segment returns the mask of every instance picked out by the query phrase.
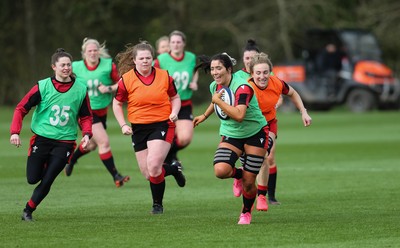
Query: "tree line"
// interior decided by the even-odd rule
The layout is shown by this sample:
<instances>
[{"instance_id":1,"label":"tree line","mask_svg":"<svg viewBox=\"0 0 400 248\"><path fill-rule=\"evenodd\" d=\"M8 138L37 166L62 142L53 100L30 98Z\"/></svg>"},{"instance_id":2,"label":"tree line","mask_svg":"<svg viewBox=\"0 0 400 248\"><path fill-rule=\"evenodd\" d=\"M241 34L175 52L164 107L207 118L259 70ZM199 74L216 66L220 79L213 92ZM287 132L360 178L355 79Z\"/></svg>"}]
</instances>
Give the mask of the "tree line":
<instances>
[{"instance_id":1,"label":"tree line","mask_svg":"<svg viewBox=\"0 0 400 248\"><path fill-rule=\"evenodd\" d=\"M183 31L187 37L187 50L200 54L212 55L219 52L227 52L240 61L243 46L249 38L255 39L262 51L268 53L274 63L295 59L297 55L294 48L302 43L302 36L307 28L361 28L369 30L376 35L382 49L385 62L396 72L400 72L399 56L400 46L400 30L397 25L400 21L400 2L393 0L332 0L328 1L312 0L275 0L265 1L255 0L239 1L217 0L192 1L182 0L151 0L147 1L135 0L130 1L120 0L72 0L68 1L52 0L5 0L0 2L0 47L2 51L0 62L0 105L14 105L38 80L53 74L50 65L50 56L57 48L62 47L72 54L75 60L81 59L81 46L83 38L90 37L106 43L110 53L113 57L129 43L136 43L141 39L154 44L159 37L177 29ZM201 75L199 93L195 94L194 101L201 102L208 98L208 84L211 80L210 76ZM235 69L240 69L243 65L239 63Z\"/></svg>"}]
</instances>

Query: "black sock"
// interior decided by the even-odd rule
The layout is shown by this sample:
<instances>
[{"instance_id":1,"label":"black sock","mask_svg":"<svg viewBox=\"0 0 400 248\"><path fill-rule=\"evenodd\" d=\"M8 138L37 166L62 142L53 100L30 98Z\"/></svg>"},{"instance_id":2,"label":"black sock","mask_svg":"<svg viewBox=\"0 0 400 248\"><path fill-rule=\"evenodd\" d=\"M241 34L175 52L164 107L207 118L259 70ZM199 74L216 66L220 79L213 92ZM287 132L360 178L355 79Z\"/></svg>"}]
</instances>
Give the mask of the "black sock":
<instances>
[{"instance_id":1,"label":"black sock","mask_svg":"<svg viewBox=\"0 0 400 248\"><path fill-rule=\"evenodd\" d=\"M104 165L112 176L115 177L118 173L118 172L115 166L113 156L109 157L111 158L105 159L101 159Z\"/></svg>"},{"instance_id":2,"label":"black sock","mask_svg":"<svg viewBox=\"0 0 400 248\"><path fill-rule=\"evenodd\" d=\"M257 189L257 195L262 195L266 196L267 192L267 190L263 190Z\"/></svg>"},{"instance_id":3,"label":"black sock","mask_svg":"<svg viewBox=\"0 0 400 248\"><path fill-rule=\"evenodd\" d=\"M153 200L153 204L158 204L162 205L163 198L165 189L165 180L158 184L155 184L151 182L150 181L150 186Z\"/></svg>"},{"instance_id":4,"label":"black sock","mask_svg":"<svg viewBox=\"0 0 400 248\"><path fill-rule=\"evenodd\" d=\"M243 170L238 168L234 168L234 174L231 176L236 179L241 179L243 174Z\"/></svg>"},{"instance_id":5,"label":"black sock","mask_svg":"<svg viewBox=\"0 0 400 248\"><path fill-rule=\"evenodd\" d=\"M243 194L243 206L242 213L251 212L251 209L255 201L255 197L251 198L246 198Z\"/></svg>"},{"instance_id":6,"label":"black sock","mask_svg":"<svg viewBox=\"0 0 400 248\"><path fill-rule=\"evenodd\" d=\"M90 152L83 152L79 149L81 148L79 146L78 149L75 150L70 161L70 165L74 165L80 157Z\"/></svg>"},{"instance_id":7,"label":"black sock","mask_svg":"<svg viewBox=\"0 0 400 248\"><path fill-rule=\"evenodd\" d=\"M276 173L270 174L269 173L268 188L268 197L273 198L275 198L275 194L277 178L277 171Z\"/></svg>"}]
</instances>

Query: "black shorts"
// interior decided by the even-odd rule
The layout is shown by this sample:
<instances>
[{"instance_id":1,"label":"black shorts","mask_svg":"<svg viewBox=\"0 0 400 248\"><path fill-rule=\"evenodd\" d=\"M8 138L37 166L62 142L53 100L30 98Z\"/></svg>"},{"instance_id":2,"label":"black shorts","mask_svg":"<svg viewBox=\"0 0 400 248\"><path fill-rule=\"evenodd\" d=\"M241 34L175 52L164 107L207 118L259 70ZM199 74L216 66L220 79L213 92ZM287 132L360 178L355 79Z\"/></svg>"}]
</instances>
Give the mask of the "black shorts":
<instances>
[{"instance_id":1,"label":"black shorts","mask_svg":"<svg viewBox=\"0 0 400 248\"><path fill-rule=\"evenodd\" d=\"M181 120L193 120L192 105L188 105L186 106L182 106L178 114L178 119Z\"/></svg>"},{"instance_id":2,"label":"black shorts","mask_svg":"<svg viewBox=\"0 0 400 248\"><path fill-rule=\"evenodd\" d=\"M28 152L28 156L34 158L32 157L44 158L54 156L64 159L66 164L68 160L73 153L76 146L76 142L74 141L63 142L61 141L47 138L37 135L33 135L30 141L30 146Z\"/></svg>"},{"instance_id":3,"label":"black shorts","mask_svg":"<svg viewBox=\"0 0 400 248\"><path fill-rule=\"evenodd\" d=\"M107 123L106 125L107 118L107 114L103 116L99 116L93 113L93 124L101 122L103 125L104 129L107 129Z\"/></svg>"},{"instance_id":4,"label":"black shorts","mask_svg":"<svg viewBox=\"0 0 400 248\"><path fill-rule=\"evenodd\" d=\"M168 120L168 121L146 124L132 124L132 132L133 130L132 139L132 144L135 152L147 149L147 141L158 139L163 140L167 142L172 144L174 136L175 130L175 124Z\"/></svg>"},{"instance_id":5,"label":"black shorts","mask_svg":"<svg viewBox=\"0 0 400 248\"><path fill-rule=\"evenodd\" d=\"M268 132L269 134L268 126L264 126L259 132L252 136L247 138L238 139L225 136L222 136L221 144L223 142L228 143L234 146L242 151L244 151L244 145L248 145L257 147L265 149L267 149L268 145Z\"/></svg>"}]
</instances>

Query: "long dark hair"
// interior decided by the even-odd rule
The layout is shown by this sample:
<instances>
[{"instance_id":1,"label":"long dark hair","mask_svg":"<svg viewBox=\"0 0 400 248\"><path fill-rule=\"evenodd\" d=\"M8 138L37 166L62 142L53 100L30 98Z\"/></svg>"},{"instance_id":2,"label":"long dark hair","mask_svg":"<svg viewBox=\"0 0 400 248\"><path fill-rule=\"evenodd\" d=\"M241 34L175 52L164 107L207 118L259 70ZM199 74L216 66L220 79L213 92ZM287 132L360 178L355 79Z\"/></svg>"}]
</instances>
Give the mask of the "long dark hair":
<instances>
[{"instance_id":1,"label":"long dark hair","mask_svg":"<svg viewBox=\"0 0 400 248\"><path fill-rule=\"evenodd\" d=\"M227 70L231 69L231 74L233 71L233 66L236 65L236 59L233 58L226 53L225 52L223 53L219 53L212 56L211 58L205 55L201 55L197 57L200 61L200 63L195 67L195 71L197 71L199 69L203 69L205 73L209 73L211 69L210 67L211 63L211 61L216 60L220 61L224 66Z\"/></svg>"}]
</instances>

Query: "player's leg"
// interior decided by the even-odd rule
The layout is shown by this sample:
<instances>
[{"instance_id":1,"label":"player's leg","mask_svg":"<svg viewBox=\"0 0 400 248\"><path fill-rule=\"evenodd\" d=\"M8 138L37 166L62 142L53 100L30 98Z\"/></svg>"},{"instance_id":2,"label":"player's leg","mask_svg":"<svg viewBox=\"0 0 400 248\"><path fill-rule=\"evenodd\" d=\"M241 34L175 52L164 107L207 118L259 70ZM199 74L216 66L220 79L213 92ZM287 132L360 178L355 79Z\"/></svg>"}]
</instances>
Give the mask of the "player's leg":
<instances>
[{"instance_id":1,"label":"player's leg","mask_svg":"<svg viewBox=\"0 0 400 248\"><path fill-rule=\"evenodd\" d=\"M236 179L241 180L242 176L242 169L235 168L235 164L238 159L238 154L242 154L242 150L241 150L232 144L226 142L226 137L223 137L222 141L219 145L215 153L214 158L214 172L216 177L221 179L232 178Z\"/></svg>"},{"instance_id":2,"label":"player's leg","mask_svg":"<svg viewBox=\"0 0 400 248\"><path fill-rule=\"evenodd\" d=\"M45 170L47 166L46 161L47 163L47 157L43 156L33 156L29 155L27 160L27 164L26 171L27 182L32 185L37 183L42 180ZM33 211L35 211L38 204L38 203L31 199L27 202L22 214L22 220L27 221L31 221L33 220L32 215Z\"/></svg>"},{"instance_id":3,"label":"player's leg","mask_svg":"<svg viewBox=\"0 0 400 248\"><path fill-rule=\"evenodd\" d=\"M108 135L106 131L105 121L93 124L92 128L93 132L93 136L92 140L97 144L98 148L98 153L101 160L103 164L112 177L117 187L121 187L126 182L130 180L130 176L122 176L118 171L115 164L113 155L112 153Z\"/></svg>"},{"instance_id":4,"label":"player's leg","mask_svg":"<svg viewBox=\"0 0 400 248\"><path fill-rule=\"evenodd\" d=\"M68 156L73 150L74 144L68 143L54 142L54 148L48 153L45 170L43 172L43 176L40 182L34 190L31 198L26 205L25 210L24 208L22 219L26 221L27 213L32 213L42 201L48 194L54 181L56 178L64 168L65 165L68 160ZM28 161L28 166L34 166L40 160L35 160L32 156Z\"/></svg>"},{"instance_id":5,"label":"player's leg","mask_svg":"<svg viewBox=\"0 0 400 248\"><path fill-rule=\"evenodd\" d=\"M272 148L274 143L275 134L271 132L269 132L268 143L268 147L266 155L265 155L263 164L257 177L257 210L260 211L267 211L268 209L268 205L266 197L268 189L269 169L269 162L268 158L271 153Z\"/></svg>"},{"instance_id":6,"label":"player's leg","mask_svg":"<svg viewBox=\"0 0 400 248\"><path fill-rule=\"evenodd\" d=\"M182 106L178 114L178 119L175 123L176 126L175 131L175 137L170 150L165 161L165 162L170 164L175 161L179 161L177 154L179 150L186 148L191 142L193 137L194 130L193 123L192 105L188 105L186 106Z\"/></svg>"},{"instance_id":7,"label":"player's leg","mask_svg":"<svg viewBox=\"0 0 400 248\"><path fill-rule=\"evenodd\" d=\"M269 144L268 131L268 127L265 127L256 134L249 138L245 139L244 149L245 157L245 162L243 168L243 176L242 180L243 188L243 205L241 213L238 224L250 224L251 220L251 211L252 211L257 193L256 178L263 164L265 157L267 153Z\"/></svg>"},{"instance_id":8,"label":"player's leg","mask_svg":"<svg viewBox=\"0 0 400 248\"><path fill-rule=\"evenodd\" d=\"M243 205L242 210L238 224L250 224L251 220L251 212L257 195L256 178L263 163L266 150L263 148L245 145L245 151L246 155L245 162L243 169L243 176L242 180L243 188L243 195L242 193Z\"/></svg>"},{"instance_id":9,"label":"player's leg","mask_svg":"<svg viewBox=\"0 0 400 248\"><path fill-rule=\"evenodd\" d=\"M269 129L270 133L269 134L272 139L273 137L273 144L270 150L268 157L269 170L268 187L267 192L268 190L268 199L269 203L273 205L276 205L281 204L276 200L275 195L276 186L277 172L276 168L275 155L276 143L278 132L278 124L277 126L278 120L274 119L269 121L268 122Z\"/></svg>"},{"instance_id":10,"label":"player's leg","mask_svg":"<svg viewBox=\"0 0 400 248\"><path fill-rule=\"evenodd\" d=\"M268 159L269 166L269 170L268 189L268 200L270 204L275 205L280 205L280 203L276 198L275 194L276 190L277 178L277 168L275 159L275 155L276 143L275 141L272 147L271 152L267 159Z\"/></svg>"},{"instance_id":11,"label":"player's leg","mask_svg":"<svg viewBox=\"0 0 400 248\"><path fill-rule=\"evenodd\" d=\"M267 193L268 186L269 167L267 158L267 154L265 158L264 156L264 161L257 176L257 205L256 209L259 211L267 211L268 209L268 205L266 197Z\"/></svg>"},{"instance_id":12,"label":"player's leg","mask_svg":"<svg viewBox=\"0 0 400 248\"><path fill-rule=\"evenodd\" d=\"M96 149L97 147L97 146L96 142L92 138L90 142L85 149L82 146L82 144L79 144L78 148L75 150L67 163L65 167L65 174L70 177L76 164L79 158L83 156Z\"/></svg>"},{"instance_id":13,"label":"player's leg","mask_svg":"<svg viewBox=\"0 0 400 248\"><path fill-rule=\"evenodd\" d=\"M149 175L150 186L152 195L153 203L153 207L151 213L154 214L163 214L163 200L165 189L165 179L163 171L163 162L169 150L171 145L167 142L163 140L158 139L154 139L147 142L148 150L147 159L146 164L147 162L147 168Z\"/></svg>"}]
</instances>

